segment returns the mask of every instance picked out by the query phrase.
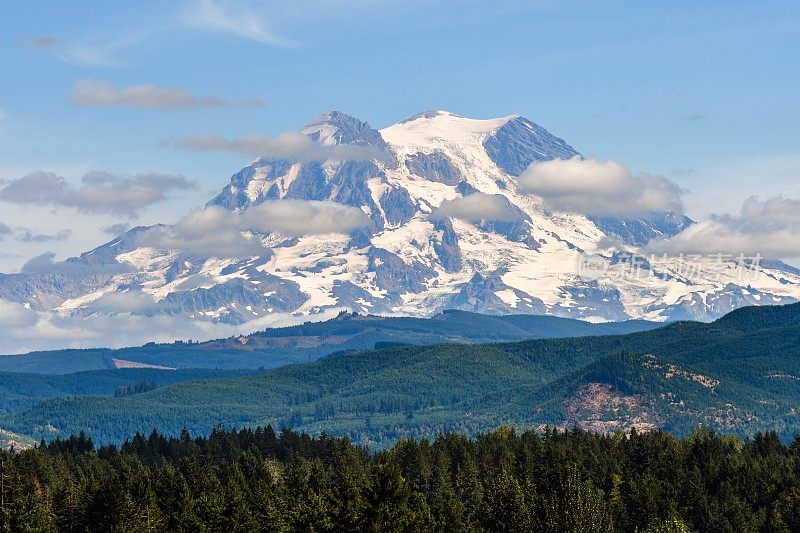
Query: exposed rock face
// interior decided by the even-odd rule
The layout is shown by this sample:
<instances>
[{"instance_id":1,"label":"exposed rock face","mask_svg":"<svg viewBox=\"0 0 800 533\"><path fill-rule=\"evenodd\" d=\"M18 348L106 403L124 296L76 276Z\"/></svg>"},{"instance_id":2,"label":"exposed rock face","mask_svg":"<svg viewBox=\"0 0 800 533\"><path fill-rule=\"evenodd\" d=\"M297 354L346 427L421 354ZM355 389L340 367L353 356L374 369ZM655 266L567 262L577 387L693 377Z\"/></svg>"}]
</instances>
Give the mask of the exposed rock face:
<instances>
[{"instance_id":1,"label":"exposed rock face","mask_svg":"<svg viewBox=\"0 0 800 533\"><path fill-rule=\"evenodd\" d=\"M620 237L625 244L636 246L642 246L653 239L667 237L675 235L693 223L693 221L684 215L679 215L669 212L664 213L656 213L639 217L622 217L618 216L590 217L591 221L599 228L607 234Z\"/></svg>"},{"instance_id":2,"label":"exposed rock face","mask_svg":"<svg viewBox=\"0 0 800 533\"><path fill-rule=\"evenodd\" d=\"M543 161L555 159L569 159L580 154L560 138L555 137L543 128L522 117L513 117L495 131L486 137L483 144L489 156L496 165L506 173L512 176L519 176L533 161Z\"/></svg>"},{"instance_id":3,"label":"exposed rock face","mask_svg":"<svg viewBox=\"0 0 800 533\"><path fill-rule=\"evenodd\" d=\"M672 212L636 217L592 217L552 211L541 199L519 192L516 179L532 162L581 156L568 143L520 116L476 121L439 110L416 115L379 131L359 119L337 112L325 113L299 131L321 145L370 155L349 160L258 159L237 173L209 204L237 212L268 201L288 199L333 201L363 210L371 224L347 234L306 235L252 234L269 248L256 257L209 257L178 250L160 250L142 245L143 236L162 227L137 227L104 245L59 265L56 271L0 275L0 298L25 304L33 309L85 316L114 312L107 304L111 294L134 302L119 313L185 315L186 319L241 324L275 313L307 315L337 308L363 313L426 315L452 308L489 313L543 313L593 320L652 319L712 319L742 305L786 303L800 299L800 271L779 262L763 262L761 269L744 279L734 261L715 262L705 259L697 265L636 256L637 249L651 239L675 235L693 222ZM444 202L476 195L500 201L505 216L431 216ZM601 270L587 277L580 269L583 253L597 258ZM608 245L612 240L624 243L623 252Z\"/></svg>"},{"instance_id":4,"label":"exposed rock face","mask_svg":"<svg viewBox=\"0 0 800 533\"><path fill-rule=\"evenodd\" d=\"M451 185L455 185L462 181L462 176L460 172L447 157L442 150L434 150L430 153L426 153L422 152L408 156L405 163L408 170L411 174L419 176L431 181Z\"/></svg>"}]
</instances>

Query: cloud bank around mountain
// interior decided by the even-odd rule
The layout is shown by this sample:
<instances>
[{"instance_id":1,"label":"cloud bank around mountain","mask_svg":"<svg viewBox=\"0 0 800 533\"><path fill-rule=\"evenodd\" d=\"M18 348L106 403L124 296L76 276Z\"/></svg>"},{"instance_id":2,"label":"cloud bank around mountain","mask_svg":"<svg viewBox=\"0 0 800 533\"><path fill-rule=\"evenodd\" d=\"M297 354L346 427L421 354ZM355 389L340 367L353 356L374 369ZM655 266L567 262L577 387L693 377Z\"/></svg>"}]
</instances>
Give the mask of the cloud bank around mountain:
<instances>
[{"instance_id":1,"label":"cloud bank around mountain","mask_svg":"<svg viewBox=\"0 0 800 533\"><path fill-rule=\"evenodd\" d=\"M252 232L262 233L277 232L290 236L336 233L346 233L372 224L369 217L360 209L329 201L275 200L251 207L241 212L228 210L217 206L209 206L204 209L191 212L172 226L157 227L141 235L139 244L156 248L181 250L185 253L219 257L249 257L271 253L262 243L260 237Z\"/></svg>"},{"instance_id":2,"label":"cloud bank around mountain","mask_svg":"<svg viewBox=\"0 0 800 533\"><path fill-rule=\"evenodd\" d=\"M118 87L108 82L92 79L79 80L74 84L71 96L72 103L81 107L119 108L126 107L144 109L176 110L191 108L252 107L261 107L265 104L257 98L239 101L227 100L218 96L199 96L180 88L159 87L153 84L135 85L123 87Z\"/></svg>"},{"instance_id":3,"label":"cloud bank around mountain","mask_svg":"<svg viewBox=\"0 0 800 533\"><path fill-rule=\"evenodd\" d=\"M474 221L479 220L510 221L516 221L521 219L520 213L514 210L504 196L477 192L466 196L445 201L431 213L431 218L436 219L451 217Z\"/></svg>"},{"instance_id":4,"label":"cloud bank around mountain","mask_svg":"<svg viewBox=\"0 0 800 533\"><path fill-rule=\"evenodd\" d=\"M202 134L161 140L161 146L165 147L201 151L229 151L269 159L288 159L300 161L321 161L325 160L350 161L360 161L383 158L386 154L380 149L371 146L348 144L324 145L313 141L305 135L295 132L286 132L274 137L255 133L228 139L216 134Z\"/></svg>"},{"instance_id":5,"label":"cloud bank around mountain","mask_svg":"<svg viewBox=\"0 0 800 533\"><path fill-rule=\"evenodd\" d=\"M81 211L91 213L110 213L134 218L146 207L164 201L171 192L192 189L197 185L182 176L150 173L131 176L118 175L105 172L92 172L83 176L80 186L73 185L62 177L50 172L35 171L20 178L0 182L0 200L20 204L74 208Z\"/></svg>"},{"instance_id":6,"label":"cloud bank around mountain","mask_svg":"<svg viewBox=\"0 0 800 533\"><path fill-rule=\"evenodd\" d=\"M104 313L140 313L157 308L157 302L153 297L139 290L131 290L123 292L110 292L91 302L88 306L91 312Z\"/></svg>"},{"instance_id":7,"label":"cloud bank around mountain","mask_svg":"<svg viewBox=\"0 0 800 533\"><path fill-rule=\"evenodd\" d=\"M570 159L559 159L532 163L520 176L518 182L521 191L539 196L555 209L597 216L608 215L635 215L668 211L683 213L682 192L678 185L666 178L642 173L633 175L628 167L614 160L602 161L577 157Z\"/></svg>"},{"instance_id":8,"label":"cloud bank around mountain","mask_svg":"<svg viewBox=\"0 0 800 533\"><path fill-rule=\"evenodd\" d=\"M323 320L334 317L338 310L331 310L313 317L296 317L286 313L269 314L243 325L235 325L189 320L182 316L157 315L151 316L131 314L146 308L153 300L147 295L139 293L122 293L115 295L104 295L97 304L99 308L122 314L111 315L97 314L86 318L75 316L62 317L54 313L31 310L21 304L0 298L0 354L23 353L36 350L75 348L136 346L149 342L171 342L175 340L208 340L242 334L247 334L267 328L293 325L310 320ZM108 336L110 331L114 332L114 336Z\"/></svg>"},{"instance_id":9,"label":"cloud bank around mountain","mask_svg":"<svg viewBox=\"0 0 800 533\"><path fill-rule=\"evenodd\" d=\"M735 255L743 254L750 257L760 254L769 258L787 258L800 256L800 200L777 196L762 200L754 196L744 202L738 215L715 215L704 221L693 224L674 237L651 241L647 246L647 250L652 253L683 254L712 254L721 253Z\"/></svg>"},{"instance_id":10,"label":"cloud bank around mountain","mask_svg":"<svg viewBox=\"0 0 800 533\"><path fill-rule=\"evenodd\" d=\"M16 328L29 326L36 323L36 318L34 314L21 304L0 299L0 330L4 328Z\"/></svg>"},{"instance_id":11,"label":"cloud bank around mountain","mask_svg":"<svg viewBox=\"0 0 800 533\"><path fill-rule=\"evenodd\" d=\"M109 276L133 271L130 265L126 263L114 263L90 265L73 261L55 261L56 253L49 251L32 258L25 263L21 268L21 272L27 274L57 274L67 276L78 276L107 275Z\"/></svg>"}]
</instances>

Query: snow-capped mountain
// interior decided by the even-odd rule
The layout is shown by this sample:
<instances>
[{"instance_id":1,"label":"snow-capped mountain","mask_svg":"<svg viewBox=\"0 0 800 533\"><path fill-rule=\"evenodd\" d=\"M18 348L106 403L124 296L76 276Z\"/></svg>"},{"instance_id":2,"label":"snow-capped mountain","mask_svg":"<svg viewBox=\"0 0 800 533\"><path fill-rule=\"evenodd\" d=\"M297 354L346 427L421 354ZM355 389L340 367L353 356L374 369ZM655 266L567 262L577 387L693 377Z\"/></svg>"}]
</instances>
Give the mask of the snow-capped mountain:
<instances>
[{"instance_id":1,"label":"snow-capped mountain","mask_svg":"<svg viewBox=\"0 0 800 533\"><path fill-rule=\"evenodd\" d=\"M652 238L673 236L692 223L687 217L666 212L637 217L592 217L553 210L540 198L520 191L517 177L533 162L581 156L571 145L519 115L480 121L441 111L421 113L379 131L340 111L323 114L300 131L312 141L328 147L348 147L370 157L319 161L261 158L239 171L209 205L237 212L275 200L331 201L362 210L371 224L353 232L292 236L274 232L248 232L248 238L262 240L266 252L250 257L217 257L148 245L145 237L160 227L138 227L94 250L64 263L65 268L49 273L0 275L0 298L24 303L30 308L80 316L106 313L165 314L238 324L276 313L307 315L338 309L375 314L431 315L449 307L486 313L538 313L593 320L715 318L742 305L790 303L800 298L800 274L777 261L746 269L736 258L640 258L633 254ZM439 210L443 204L479 193L501 207L506 217L474 218Z\"/></svg>"}]
</instances>

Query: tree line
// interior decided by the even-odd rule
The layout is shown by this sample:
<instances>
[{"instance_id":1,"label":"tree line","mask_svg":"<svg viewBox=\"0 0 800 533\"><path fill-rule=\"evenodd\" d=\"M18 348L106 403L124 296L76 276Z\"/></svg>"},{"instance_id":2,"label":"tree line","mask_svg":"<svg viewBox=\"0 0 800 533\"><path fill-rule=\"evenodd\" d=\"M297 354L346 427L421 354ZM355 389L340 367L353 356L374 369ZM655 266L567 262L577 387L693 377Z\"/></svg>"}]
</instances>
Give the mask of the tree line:
<instances>
[{"instance_id":1,"label":"tree line","mask_svg":"<svg viewBox=\"0 0 800 533\"><path fill-rule=\"evenodd\" d=\"M146 437L139 434L122 444L97 447L83 434L42 444L29 450L0 452L0 531L123 531L234 531L277 532L300 531L430 532L483 531L591 532L684 532L688 531L773 532L800 532L800 435L788 446L774 433L760 433L746 440L701 429L682 439L663 432L600 435L576 429L517 432L505 426L472 439L456 434L444 434L433 440L403 440L386 449L373 452L346 439L324 435L314 437L287 429L276 432L270 427L237 430L215 429L209 436L193 437L186 431L172 437L155 432Z\"/></svg>"}]
</instances>

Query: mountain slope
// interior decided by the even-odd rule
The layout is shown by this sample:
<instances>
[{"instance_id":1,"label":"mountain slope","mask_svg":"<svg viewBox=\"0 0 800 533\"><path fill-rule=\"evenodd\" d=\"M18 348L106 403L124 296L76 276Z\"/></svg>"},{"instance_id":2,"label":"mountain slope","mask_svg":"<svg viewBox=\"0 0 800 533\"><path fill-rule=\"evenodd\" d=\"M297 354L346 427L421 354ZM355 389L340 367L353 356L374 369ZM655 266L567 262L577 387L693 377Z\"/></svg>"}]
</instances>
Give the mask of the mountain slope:
<instances>
[{"instance_id":1,"label":"mountain slope","mask_svg":"<svg viewBox=\"0 0 800 533\"><path fill-rule=\"evenodd\" d=\"M328 201L357 208L369 217L370 226L344 234L291 235L248 231L245 236L266 246L258 256L220 257L189 250L154 248L147 237L164 227L136 228L107 244L64 263L59 272L14 274L0 276L0 298L20 302L32 309L88 318L106 314L167 316L237 325L281 316L294 317L344 309L364 314L429 316L447 308L494 314L546 314L596 321L643 319L662 321L682 319L710 320L741 306L790 303L800 298L800 274L779 262L766 262L746 273L736 258L651 258L635 262L629 258L651 238L672 236L692 223L687 217L669 212L630 217L592 217L553 210L541 198L520 192L518 177L533 162L581 156L570 144L517 115L487 120L470 119L440 110L417 115L380 130L341 112L326 112L299 132L325 149L339 149L340 159L261 158L239 171L209 205L237 212L275 200ZM471 198L474 203L491 202L502 210L502 215L449 214L441 211L443 204ZM588 253L602 264L597 276L583 276L579 266ZM136 305L113 308L118 299L131 299ZM622 253L615 243L624 242Z\"/></svg>"},{"instance_id":2,"label":"mountain slope","mask_svg":"<svg viewBox=\"0 0 800 533\"><path fill-rule=\"evenodd\" d=\"M721 430L749 434L758 429L773 429L790 438L799 424L796 406L800 398L800 304L785 306L748 309L743 312L756 314L758 327L741 328L738 313L710 324L678 323L654 330L621 336L537 340L505 344L404 347L337 353L308 365L282 367L262 375L238 379L183 383L128 398L89 398L45 402L4 422L9 429L36 434L49 422L64 435L82 428L99 440L118 440L136 431L147 432L154 428L174 434L184 426L193 431L206 431L220 421L231 426L266 424L349 435L354 439L386 444L404 436L429 436L443 430L471 433L504 424L532 427L573 424L599 430L664 427L682 435L701 423Z\"/></svg>"},{"instance_id":3,"label":"mountain slope","mask_svg":"<svg viewBox=\"0 0 800 533\"><path fill-rule=\"evenodd\" d=\"M403 344L482 343L547 338L610 335L646 330L660 327L659 323L640 321L595 324L566 318L531 315L486 316L462 311L447 311L430 318L363 316L345 313L324 322L311 322L296 326L269 329L248 335L202 342L160 344L150 343L137 347L118 349L87 349L59 350L0 357L0 372L63 374L116 368L120 360L141 364L165 366L180 369L198 368L251 369L267 369L294 363L306 363L336 351L373 348L377 345Z\"/></svg>"}]
</instances>

